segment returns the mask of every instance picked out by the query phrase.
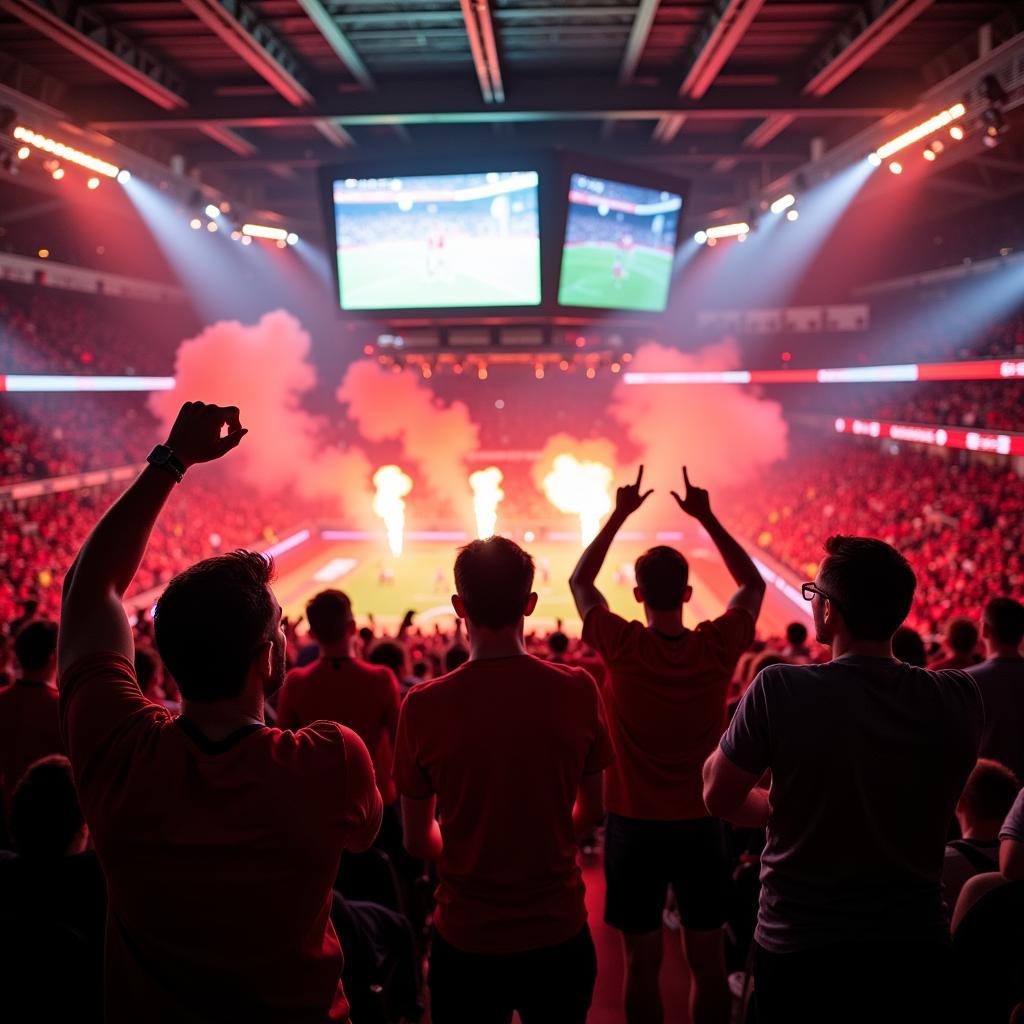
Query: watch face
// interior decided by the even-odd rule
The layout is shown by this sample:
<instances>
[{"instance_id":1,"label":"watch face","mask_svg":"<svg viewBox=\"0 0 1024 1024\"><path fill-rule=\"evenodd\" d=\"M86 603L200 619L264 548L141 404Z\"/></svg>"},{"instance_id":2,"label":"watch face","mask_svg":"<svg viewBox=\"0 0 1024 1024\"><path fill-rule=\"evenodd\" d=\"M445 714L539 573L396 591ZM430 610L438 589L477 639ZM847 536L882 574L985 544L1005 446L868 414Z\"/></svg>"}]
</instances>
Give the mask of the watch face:
<instances>
[{"instance_id":1,"label":"watch face","mask_svg":"<svg viewBox=\"0 0 1024 1024\"><path fill-rule=\"evenodd\" d=\"M169 460L171 453L169 448L163 445L157 445L154 449L150 456L150 461L155 464L161 465L166 464Z\"/></svg>"}]
</instances>

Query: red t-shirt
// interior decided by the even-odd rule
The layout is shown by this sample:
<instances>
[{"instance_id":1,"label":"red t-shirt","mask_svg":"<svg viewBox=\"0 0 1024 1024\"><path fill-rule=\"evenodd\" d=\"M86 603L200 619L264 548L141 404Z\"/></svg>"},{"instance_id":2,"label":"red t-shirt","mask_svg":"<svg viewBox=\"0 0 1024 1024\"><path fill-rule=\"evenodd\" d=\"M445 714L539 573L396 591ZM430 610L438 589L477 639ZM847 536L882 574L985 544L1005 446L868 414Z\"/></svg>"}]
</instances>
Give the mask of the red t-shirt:
<instances>
[{"instance_id":1,"label":"red t-shirt","mask_svg":"<svg viewBox=\"0 0 1024 1024\"><path fill-rule=\"evenodd\" d=\"M393 742L399 714L400 694L398 683L391 669L352 658L322 658L307 666L291 670L287 675L278 700L278 726L284 729L297 729L319 720L332 721L349 727L358 734L372 754L378 786L386 803L392 803L397 796L392 776Z\"/></svg>"},{"instance_id":2,"label":"red t-shirt","mask_svg":"<svg viewBox=\"0 0 1024 1024\"><path fill-rule=\"evenodd\" d=\"M349 1008L341 984L342 952L329 918L333 884L346 839L380 819L382 808L367 750L353 731L325 721L296 733L255 725L213 745L140 693L131 662L116 653L102 653L81 659L60 678L61 724L82 805L109 886L105 962L107 1022L306 1022L347 1021Z\"/></svg>"},{"instance_id":3,"label":"red t-shirt","mask_svg":"<svg viewBox=\"0 0 1024 1024\"><path fill-rule=\"evenodd\" d=\"M470 953L503 954L558 944L571 938L585 926L584 886L577 860L571 814L582 777L605 769L613 757L597 686L586 672L526 655L468 662L448 675L413 687L403 705L396 744L395 777L401 795L424 800L436 794L444 847L438 871L436 928L449 943Z\"/></svg>"},{"instance_id":4,"label":"red t-shirt","mask_svg":"<svg viewBox=\"0 0 1024 1024\"><path fill-rule=\"evenodd\" d=\"M64 749L60 734L57 690L52 686L40 683L16 682L0 690L0 791L3 797L3 807L8 810L15 786L26 769L37 760L48 755L63 753Z\"/></svg>"},{"instance_id":5,"label":"red t-shirt","mask_svg":"<svg viewBox=\"0 0 1024 1024\"><path fill-rule=\"evenodd\" d=\"M588 612L582 639L602 655L609 672L603 691L616 758L607 775L606 800L608 811L627 817L651 820L676 820L708 817L703 798L702 767L707 756L715 749L726 727L726 692L739 657L754 639L754 620L746 610L735 608L674 638L666 637L634 620L629 622L600 605Z\"/></svg>"}]
</instances>

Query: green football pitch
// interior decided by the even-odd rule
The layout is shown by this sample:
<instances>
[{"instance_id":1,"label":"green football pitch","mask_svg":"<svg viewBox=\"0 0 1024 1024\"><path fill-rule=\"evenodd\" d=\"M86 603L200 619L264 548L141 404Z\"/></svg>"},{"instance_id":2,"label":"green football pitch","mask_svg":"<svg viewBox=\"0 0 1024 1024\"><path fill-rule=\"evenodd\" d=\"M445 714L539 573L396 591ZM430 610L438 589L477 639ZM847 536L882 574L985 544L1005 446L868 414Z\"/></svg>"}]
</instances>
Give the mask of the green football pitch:
<instances>
[{"instance_id":1,"label":"green football pitch","mask_svg":"<svg viewBox=\"0 0 1024 1024\"><path fill-rule=\"evenodd\" d=\"M581 245L564 249L558 303L566 305L661 312L666 305L671 276L672 258L669 254L649 249L637 249L624 257L617 248L597 245ZM625 273L617 281L613 271L615 263L621 259Z\"/></svg>"},{"instance_id":2,"label":"green football pitch","mask_svg":"<svg viewBox=\"0 0 1024 1024\"><path fill-rule=\"evenodd\" d=\"M505 239L450 239L440 260L432 260L425 242L389 243L349 249L338 253L342 306L345 310L372 309L536 305L540 303L540 265L539 242L537 238L509 238Z\"/></svg>"}]
</instances>

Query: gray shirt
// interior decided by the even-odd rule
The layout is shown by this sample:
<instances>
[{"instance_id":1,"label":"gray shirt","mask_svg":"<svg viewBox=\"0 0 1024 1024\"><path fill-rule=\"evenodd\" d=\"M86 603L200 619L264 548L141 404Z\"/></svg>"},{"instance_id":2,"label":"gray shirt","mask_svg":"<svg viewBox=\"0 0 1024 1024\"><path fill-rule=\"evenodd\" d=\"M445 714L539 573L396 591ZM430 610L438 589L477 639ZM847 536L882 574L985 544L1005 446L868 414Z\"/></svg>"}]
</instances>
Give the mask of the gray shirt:
<instances>
[{"instance_id":1,"label":"gray shirt","mask_svg":"<svg viewBox=\"0 0 1024 1024\"><path fill-rule=\"evenodd\" d=\"M995 657L966 670L974 679L981 693L986 717L979 756L993 759L1007 766L1024 782L1024 658L1005 658Z\"/></svg>"},{"instance_id":2,"label":"gray shirt","mask_svg":"<svg viewBox=\"0 0 1024 1024\"><path fill-rule=\"evenodd\" d=\"M888 658L845 656L824 665L767 667L746 692L720 748L741 769L757 774L772 770L767 842L761 860L762 887L756 941L768 951L784 953L841 942L949 941L940 885L947 831L960 793L975 762L983 723L982 701L973 680L960 670L928 671Z\"/></svg>"},{"instance_id":3,"label":"gray shirt","mask_svg":"<svg viewBox=\"0 0 1024 1024\"><path fill-rule=\"evenodd\" d=\"M1024 842L1024 788L1018 794L1013 805L1002 826L999 835L1000 840L1009 839L1020 842Z\"/></svg>"}]
</instances>

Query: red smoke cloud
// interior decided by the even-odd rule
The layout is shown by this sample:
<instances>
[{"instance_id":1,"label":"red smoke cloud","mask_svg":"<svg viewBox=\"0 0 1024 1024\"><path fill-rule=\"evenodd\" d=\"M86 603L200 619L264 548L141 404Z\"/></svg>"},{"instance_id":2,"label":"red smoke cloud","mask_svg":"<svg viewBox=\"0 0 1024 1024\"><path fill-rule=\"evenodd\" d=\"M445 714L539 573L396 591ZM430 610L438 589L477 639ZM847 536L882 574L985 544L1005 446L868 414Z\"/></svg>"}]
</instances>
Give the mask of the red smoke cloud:
<instances>
[{"instance_id":1,"label":"red smoke cloud","mask_svg":"<svg viewBox=\"0 0 1024 1024\"><path fill-rule=\"evenodd\" d=\"M761 398L746 385L627 385L623 380L616 385L609 413L640 452L638 461L645 465L644 486L658 490L641 512L649 517L655 509L663 521L666 508L664 500L672 488L682 493L681 465L687 464L692 483L715 491L753 479L761 468L786 456L788 429L779 403ZM628 370L642 372L736 369L740 361L734 341L727 340L694 353L684 353L652 343L638 348Z\"/></svg>"},{"instance_id":2,"label":"red smoke cloud","mask_svg":"<svg viewBox=\"0 0 1024 1024\"><path fill-rule=\"evenodd\" d=\"M335 497L350 517L372 522L370 509L372 468L361 449L342 451L325 447L318 437L323 420L300 408L302 397L314 387L317 373L309 362L310 336L290 313L279 310L264 315L256 324L247 325L234 321L222 321L205 328L199 335L182 343L176 356L175 389L150 395L150 408L168 430L183 402L193 400L240 407L242 423L250 433L217 471L236 473L251 485L267 491L294 491L308 497Z\"/></svg>"},{"instance_id":3,"label":"red smoke cloud","mask_svg":"<svg viewBox=\"0 0 1024 1024\"><path fill-rule=\"evenodd\" d=\"M336 394L339 401L348 405L348 417L353 420L364 438L372 442L395 440L402 445L404 456L416 464L423 484L431 491L438 505L470 521L472 509L466 458L479 448L479 427L471 420L468 408L460 401L446 406L411 373L390 373L374 362L363 360L350 365Z\"/></svg>"}]
</instances>

